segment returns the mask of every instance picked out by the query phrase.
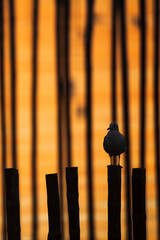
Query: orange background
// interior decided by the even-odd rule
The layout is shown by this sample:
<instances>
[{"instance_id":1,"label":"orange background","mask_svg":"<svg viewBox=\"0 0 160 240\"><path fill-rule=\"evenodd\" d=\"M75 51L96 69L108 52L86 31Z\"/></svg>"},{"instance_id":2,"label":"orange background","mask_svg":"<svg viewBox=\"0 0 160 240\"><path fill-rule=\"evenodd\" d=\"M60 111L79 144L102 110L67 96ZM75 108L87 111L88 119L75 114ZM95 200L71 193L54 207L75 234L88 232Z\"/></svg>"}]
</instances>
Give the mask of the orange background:
<instances>
[{"instance_id":1,"label":"orange background","mask_svg":"<svg viewBox=\"0 0 160 240\"><path fill-rule=\"evenodd\" d=\"M56 23L55 0L39 0L38 54L38 92L37 96L38 110L37 121L38 127L38 152L37 156L38 168L38 239L43 240L47 238L48 228L47 201L45 178L45 174L58 172L57 135L57 112L56 71ZM106 133L106 129L111 121L111 11L112 1L100 0L95 0L94 9L93 46L92 56L93 86L92 90L93 102L93 167L95 224L96 240L102 240L107 239L107 165L110 159L103 150L103 139ZM17 137L18 165L20 181L21 240L31 239L31 132L31 103L32 71L32 22L33 0L15 0L15 23L17 90L16 102L17 110ZM85 108L85 77L84 54L84 38L86 18L86 0L77 1L71 0L70 43L70 76L73 86L71 101L71 119L73 166L79 166L79 191L81 240L86 240L88 235L87 230L87 189L85 143L85 115L78 115L78 110ZM153 42L153 1L146 0L146 21L147 55L146 72L147 80L146 144L146 172L147 176L146 189L147 232L148 240L156 240L156 219L157 215L155 179L155 170L153 114ZM129 89L129 105L131 136L131 167L139 167L139 138L140 66L139 62L140 56L140 29L133 21L139 17L139 7L138 0L126 0L126 9L127 50ZM11 167L11 115L10 92L10 55L9 12L8 1L4 1L4 9L5 79L7 154L7 167ZM117 93L118 111L118 122L120 130L123 134L121 83L120 47L118 42L117 47L117 61L118 83ZM125 159L123 154L121 158L122 172L122 240L126 239L125 211L126 207L125 196ZM69 239L68 234L68 215L65 207L65 240ZM0 207L0 231L2 221ZM0 186L0 197L3 190Z\"/></svg>"}]
</instances>

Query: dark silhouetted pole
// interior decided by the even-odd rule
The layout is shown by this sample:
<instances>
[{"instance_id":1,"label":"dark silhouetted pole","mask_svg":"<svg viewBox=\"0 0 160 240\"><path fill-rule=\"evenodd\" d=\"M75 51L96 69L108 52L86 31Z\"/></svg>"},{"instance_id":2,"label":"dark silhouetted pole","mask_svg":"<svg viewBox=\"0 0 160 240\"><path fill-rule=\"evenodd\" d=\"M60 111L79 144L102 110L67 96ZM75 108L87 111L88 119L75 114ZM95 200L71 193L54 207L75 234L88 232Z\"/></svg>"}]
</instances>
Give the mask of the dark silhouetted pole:
<instances>
[{"instance_id":1,"label":"dark silhouetted pole","mask_svg":"<svg viewBox=\"0 0 160 240\"><path fill-rule=\"evenodd\" d=\"M60 51L61 48L60 43L60 31L61 33L60 26L60 1L56 0L56 44L57 52L56 50L57 68L57 115L58 137L57 141L58 143L58 167L60 179L59 186L60 184L60 202L61 220L62 238L62 240L63 240L63 198L63 167L62 140L62 123L61 125L62 117L62 96L63 88L62 83L61 76Z\"/></svg>"},{"instance_id":2,"label":"dark silhouetted pole","mask_svg":"<svg viewBox=\"0 0 160 240\"><path fill-rule=\"evenodd\" d=\"M86 142L87 168L87 181L88 187L87 185L88 197L88 207L89 227L88 225L89 231L89 240L94 240L95 238L94 218L93 193L93 184L92 163L92 113L92 58L91 60L92 52L92 39L93 19L93 12L94 0L89 0L85 3L87 3L87 12L86 23L86 27L85 38L86 36L85 43L85 61L86 81Z\"/></svg>"},{"instance_id":3,"label":"dark silhouetted pole","mask_svg":"<svg viewBox=\"0 0 160 240\"><path fill-rule=\"evenodd\" d=\"M142 168L134 168L132 174L132 192L133 210L133 232L134 240L146 240L146 220L145 201L145 192L146 174L146 170Z\"/></svg>"},{"instance_id":4,"label":"dark silhouetted pole","mask_svg":"<svg viewBox=\"0 0 160 240\"><path fill-rule=\"evenodd\" d=\"M69 38L70 34L70 0L66 0L66 8L65 31L65 36L66 54L66 58L65 63L66 61L66 102L66 121L67 147L67 166L70 167L72 166L72 156L71 145L72 141L71 136L71 116L70 109L71 105L70 96L71 96L70 91L70 58L69 60L70 52L70 42Z\"/></svg>"},{"instance_id":5,"label":"dark silhouetted pole","mask_svg":"<svg viewBox=\"0 0 160 240\"><path fill-rule=\"evenodd\" d=\"M159 91L160 85L159 72L159 68L160 60L159 62L160 53L160 49L159 45L160 39L160 33L159 26L160 28L159 19L159 10L160 4L159 0L155 0L154 3L154 15L153 13L154 19L154 82L153 80L154 87L153 85L154 91L154 133L155 145L154 143L155 149L155 167L156 177L157 205L157 233L158 237L156 238L160 239L160 150L159 146L160 142L160 124L159 126L160 118L160 112Z\"/></svg>"},{"instance_id":6,"label":"dark silhouetted pole","mask_svg":"<svg viewBox=\"0 0 160 240\"><path fill-rule=\"evenodd\" d=\"M116 67L116 22L117 4L117 0L113 0L112 3L112 32L111 43L112 47L111 58L112 60L111 65L111 69L112 85L112 92L111 96L112 108L112 122L116 122L116 78L117 74Z\"/></svg>"},{"instance_id":7,"label":"dark silhouetted pole","mask_svg":"<svg viewBox=\"0 0 160 240\"><path fill-rule=\"evenodd\" d=\"M62 239L64 239L63 232L63 179L65 167L68 166L70 167L72 164L71 138L71 128L70 105L70 78L69 74L70 70L69 65L70 67L69 60L69 41L70 19L70 0L56 0L56 46L57 52L56 50L57 56L57 101L58 107L57 105L58 117L57 121L58 127L58 163L60 179L60 192L61 214L62 218L61 219ZM63 138L63 144L61 143Z\"/></svg>"},{"instance_id":8,"label":"dark silhouetted pole","mask_svg":"<svg viewBox=\"0 0 160 240\"><path fill-rule=\"evenodd\" d=\"M1 122L1 140L2 148L1 153L2 153L1 157L2 161L1 163L2 173L2 214L2 239L5 240L6 240L6 225L5 200L5 193L4 174L4 170L6 167L6 123L5 104L5 85L4 66L4 0L1 0L0 3L0 98Z\"/></svg>"},{"instance_id":9,"label":"dark silhouetted pole","mask_svg":"<svg viewBox=\"0 0 160 240\"><path fill-rule=\"evenodd\" d=\"M70 105L71 107L70 100L70 61L69 57L70 51L70 43L69 39L70 27L70 0L56 0L56 31L57 29L56 36L57 58L57 79L58 101L58 111L60 111L59 120L60 120L59 125L60 123L61 130L63 133L63 144L62 148L66 151L65 158L65 163L66 161L65 168L66 166L70 167L72 164L71 138L71 126Z\"/></svg>"},{"instance_id":10,"label":"dark silhouetted pole","mask_svg":"<svg viewBox=\"0 0 160 240\"><path fill-rule=\"evenodd\" d=\"M15 12L14 8L15 2L14 0L9 0L10 19L10 56L11 74L11 120L12 138L12 165L15 169L17 166L17 156L16 139L16 63L15 44L15 16L14 18Z\"/></svg>"},{"instance_id":11,"label":"dark silhouetted pole","mask_svg":"<svg viewBox=\"0 0 160 240\"><path fill-rule=\"evenodd\" d=\"M58 183L58 179L57 174L50 174L46 175L47 196L48 210L49 227L48 240L61 240L61 236L60 221L60 205L59 198Z\"/></svg>"},{"instance_id":12,"label":"dark silhouetted pole","mask_svg":"<svg viewBox=\"0 0 160 240\"><path fill-rule=\"evenodd\" d=\"M38 10L39 2L38 0L34 0L33 3L33 33L32 44L33 50L32 63L32 240L37 240L37 63L38 43Z\"/></svg>"},{"instance_id":13,"label":"dark silhouetted pole","mask_svg":"<svg viewBox=\"0 0 160 240\"><path fill-rule=\"evenodd\" d=\"M120 240L121 238L121 169L122 167L121 166L117 166L109 165L108 168L108 240Z\"/></svg>"},{"instance_id":14,"label":"dark silhouetted pole","mask_svg":"<svg viewBox=\"0 0 160 240\"><path fill-rule=\"evenodd\" d=\"M122 87L123 113L123 118L125 134L127 144L126 157L126 164L125 168L126 174L126 211L127 237L128 240L132 240L132 236L131 217L131 199L130 192L131 194L130 183L130 168L131 163L130 150L130 134L129 115L129 100L128 81L128 75L127 56L127 45L126 36L125 17L125 1L123 0L119 0L120 14L120 23L121 47L121 58L122 78Z\"/></svg>"},{"instance_id":15,"label":"dark silhouetted pole","mask_svg":"<svg viewBox=\"0 0 160 240\"><path fill-rule=\"evenodd\" d=\"M140 89L141 93L140 106L140 160L141 168L144 168L145 166L145 147L146 143L145 142L146 139L145 134L146 118L145 114L146 116L146 33L145 14L145 0L139 0L140 12L140 21L141 25L140 40L140 64L141 80Z\"/></svg>"},{"instance_id":16,"label":"dark silhouetted pole","mask_svg":"<svg viewBox=\"0 0 160 240\"><path fill-rule=\"evenodd\" d=\"M79 214L79 206L78 195L79 197L78 190L78 168L76 167L69 167L67 168L66 169L66 174L67 192L68 207L69 221L69 226L70 240L80 240L80 233Z\"/></svg>"},{"instance_id":17,"label":"dark silhouetted pole","mask_svg":"<svg viewBox=\"0 0 160 240\"><path fill-rule=\"evenodd\" d=\"M5 169L5 176L6 194L6 199L7 217L7 224L8 240L19 240L21 239L20 234L20 213L19 194L19 177L18 170L12 168L10 169Z\"/></svg>"}]
</instances>

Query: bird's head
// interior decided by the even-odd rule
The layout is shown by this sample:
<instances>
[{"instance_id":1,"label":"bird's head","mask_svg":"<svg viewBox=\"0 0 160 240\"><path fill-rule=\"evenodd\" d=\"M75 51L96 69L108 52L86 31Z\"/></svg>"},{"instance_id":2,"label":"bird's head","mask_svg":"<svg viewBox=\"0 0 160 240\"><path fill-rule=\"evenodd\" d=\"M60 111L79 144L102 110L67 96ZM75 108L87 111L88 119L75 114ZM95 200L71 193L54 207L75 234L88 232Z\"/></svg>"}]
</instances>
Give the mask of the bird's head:
<instances>
[{"instance_id":1,"label":"bird's head","mask_svg":"<svg viewBox=\"0 0 160 240\"><path fill-rule=\"evenodd\" d=\"M108 130L119 130L118 124L116 122L112 122L109 126L110 127L106 129Z\"/></svg>"}]
</instances>

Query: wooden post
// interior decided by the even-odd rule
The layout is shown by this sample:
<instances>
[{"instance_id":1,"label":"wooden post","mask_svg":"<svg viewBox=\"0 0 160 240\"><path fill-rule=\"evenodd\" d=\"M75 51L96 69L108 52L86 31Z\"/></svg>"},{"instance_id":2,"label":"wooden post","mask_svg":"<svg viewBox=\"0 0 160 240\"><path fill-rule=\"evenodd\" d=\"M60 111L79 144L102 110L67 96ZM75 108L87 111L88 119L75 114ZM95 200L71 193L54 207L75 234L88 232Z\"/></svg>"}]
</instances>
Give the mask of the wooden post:
<instances>
[{"instance_id":1,"label":"wooden post","mask_svg":"<svg viewBox=\"0 0 160 240\"><path fill-rule=\"evenodd\" d=\"M121 169L122 167L118 165L109 165L108 168L108 240L120 240L121 238Z\"/></svg>"},{"instance_id":2,"label":"wooden post","mask_svg":"<svg viewBox=\"0 0 160 240\"><path fill-rule=\"evenodd\" d=\"M19 194L19 177L18 170L14 169L15 168L11 168L9 169L5 169L5 176L6 194L6 199L7 217L7 224L8 240L19 240L21 239L20 234L20 213Z\"/></svg>"},{"instance_id":3,"label":"wooden post","mask_svg":"<svg viewBox=\"0 0 160 240\"><path fill-rule=\"evenodd\" d=\"M133 232L134 240L146 240L146 221L145 202L145 190L146 174L146 170L143 168L134 168L132 174L132 192L133 210Z\"/></svg>"},{"instance_id":4,"label":"wooden post","mask_svg":"<svg viewBox=\"0 0 160 240\"><path fill-rule=\"evenodd\" d=\"M49 174L47 175L46 176L47 195L48 211L49 227L48 240L61 240L60 220L60 204L59 200L58 183L58 179L57 174Z\"/></svg>"},{"instance_id":5,"label":"wooden post","mask_svg":"<svg viewBox=\"0 0 160 240\"><path fill-rule=\"evenodd\" d=\"M80 231L79 216L79 212L78 189L78 168L76 167L69 167L67 168L66 169L66 174L67 192L68 207L69 219L69 226L70 240L80 240Z\"/></svg>"}]
</instances>

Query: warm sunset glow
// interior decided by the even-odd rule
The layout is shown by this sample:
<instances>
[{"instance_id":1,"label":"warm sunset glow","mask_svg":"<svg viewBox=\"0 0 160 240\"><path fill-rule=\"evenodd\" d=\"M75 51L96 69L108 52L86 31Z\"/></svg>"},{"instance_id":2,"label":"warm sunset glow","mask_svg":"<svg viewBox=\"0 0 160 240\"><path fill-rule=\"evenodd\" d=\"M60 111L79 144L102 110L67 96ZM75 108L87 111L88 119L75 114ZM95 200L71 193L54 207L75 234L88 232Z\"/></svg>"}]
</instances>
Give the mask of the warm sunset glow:
<instances>
[{"instance_id":1,"label":"warm sunset glow","mask_svg":"<svg viewBox=\"0 0 160 240\"><path fill-rule=\"evenodd\" d=\"M57 94L56 83L57 79L56 64L56 9L54 0L39 0L38 50L38 87L37 98L38 108L37 118L38 144L37 148L38 198L38 240L47 239L48 229L47 200L45 174L58 172L57 114ZM102 0L95 0L94 9L93 45L92 56L93 84L92 90L93 106L93 170L94 192L95 230L97 240L107 240L107 200L108 196L107 173L107 166L109 162L109 156L103 151L103 139L106 134L106 130L111 121L111 9L112 1ZM30 240L32 219L31 212L31 100L32 74L32 22L33 0L15 0L15 22L17 91L16 99L17 117L17 136L18 166L20 181L20 197L21 231L22 240ZM71 0L70 39L70 79L73 86L71 98L71 121L73 166L78 166L81 240L87 240L88 233L87 198L86 160L85 123L85 77L84 44L86 16L86 0L77 1ZM155 166L153 112L154 108L153 97L153 35L153 1L147 0L146 5L147 60L146 75L147 79L146 141L146 193L147 233L147 240L157 240L157 222L156 189ZM140 166L139 151L139 140L140 82L140 35L139 26L133 22L139 17L139 9L138 0L126 0L126 15L127 49L129 89L129 108L131 147L131 168ZM7 157L7 167L11 167L11 123L10 82L10 42L8 1L4 1L4 30L5 82ZM120 53L120 45L117 38L117 72L118 76L117 95L117 114L120 131L124 134ZM122 173L122 196L121 215L122 225L121 239L126 240L126 230L125 169L125 158L124 153L121 157ZM65 240L69 240L68 229L68 218L66 193L64 193L64 204ZM2 210L0 206L0 232L1 234ZM0 188L0 196L2 196L2 186ZM0 157L1 155L1 141L0 137ZM2 182L0 177L0 187Z\"/></svg>"}]
</instances>

